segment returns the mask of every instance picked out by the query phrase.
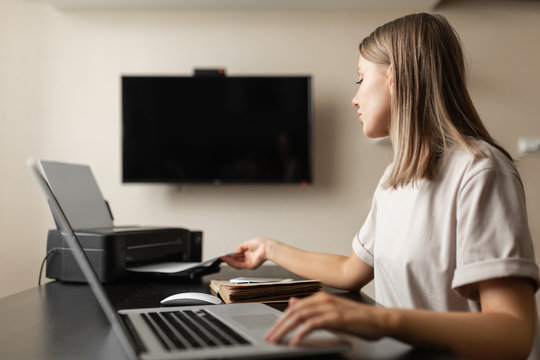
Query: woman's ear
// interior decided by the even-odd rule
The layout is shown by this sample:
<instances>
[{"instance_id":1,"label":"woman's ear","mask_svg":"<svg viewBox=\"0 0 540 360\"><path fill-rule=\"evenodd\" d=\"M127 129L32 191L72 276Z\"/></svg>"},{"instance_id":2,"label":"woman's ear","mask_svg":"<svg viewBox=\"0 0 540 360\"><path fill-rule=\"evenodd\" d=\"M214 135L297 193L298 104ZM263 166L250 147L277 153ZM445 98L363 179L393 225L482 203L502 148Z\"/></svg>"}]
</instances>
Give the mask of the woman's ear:
<instances>
[{"instance_id":1,"label":"woman's ear","mask_svg":"<svg viewBox=\"0 0 540 360\"><path fill-rule=\"evenodd\" d=\"M387 85L391 94L393 94L393 90L394 80L393 76L394 76L393 70L393 66L391 63L386 70L387 80Z\"/></svg>"}]
</instances>

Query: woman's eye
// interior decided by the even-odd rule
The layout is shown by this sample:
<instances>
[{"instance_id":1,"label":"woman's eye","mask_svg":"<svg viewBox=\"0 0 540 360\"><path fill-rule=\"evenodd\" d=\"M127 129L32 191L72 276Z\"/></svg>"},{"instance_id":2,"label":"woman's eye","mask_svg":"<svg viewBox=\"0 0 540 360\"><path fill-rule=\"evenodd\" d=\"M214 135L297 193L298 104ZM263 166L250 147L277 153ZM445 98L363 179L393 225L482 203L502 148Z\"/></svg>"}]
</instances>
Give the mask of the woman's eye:
<instances>
[{"instance_id":1,"label":"woman's eye","mask_svg":"<svg viewBox=\"0 0 540 360\"><path fill-rule=\"evenodd\" d=\"M363 79L362 77L361 80L360 78L357 82L356 80L356 84L360 85L361 83L362 85Z\"/></svg>"}]
</instances>

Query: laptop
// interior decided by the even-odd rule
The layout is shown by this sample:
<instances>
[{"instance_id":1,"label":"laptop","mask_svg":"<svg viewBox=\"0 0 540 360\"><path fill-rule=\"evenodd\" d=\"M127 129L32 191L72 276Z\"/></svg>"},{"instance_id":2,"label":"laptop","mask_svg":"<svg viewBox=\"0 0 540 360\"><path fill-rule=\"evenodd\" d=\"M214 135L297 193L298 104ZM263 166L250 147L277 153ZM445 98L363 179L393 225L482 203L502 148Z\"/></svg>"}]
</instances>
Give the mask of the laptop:
<instances>
[{"instance_id":1,"label":"laptop","mask_svg":"<svg viewBox=\"0 0 540 360\"><path fill-rule=\"evenodd\" d=\"M214 358L229 359L297 357L340 353L350 349L350 344L331 333L323 330L314 331L298 346L291 346L284 344L271 344L264 341L264 335L282 313L277 310L261 303L252 303L133 309L116 311L113 306L83 250L70 223L45 177L41 162L29 159L28 164L43 191L65 240L92 291L130 359L201 359Z\"/></svg>"}]
</instances>

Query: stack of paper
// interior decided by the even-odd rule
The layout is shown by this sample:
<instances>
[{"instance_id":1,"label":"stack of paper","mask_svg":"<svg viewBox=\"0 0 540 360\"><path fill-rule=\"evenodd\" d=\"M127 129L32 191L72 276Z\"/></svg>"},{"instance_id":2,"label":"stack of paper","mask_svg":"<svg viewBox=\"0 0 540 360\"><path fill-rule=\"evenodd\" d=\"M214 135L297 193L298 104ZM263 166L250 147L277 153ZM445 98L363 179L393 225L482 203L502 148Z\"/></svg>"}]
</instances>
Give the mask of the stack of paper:
<instances>
[{"instance_id":1,"label":"stack of paper","mask_svg":"<svg viewBox=\"0 0 540 360\"><path fill-rule=\"evenodd\" d=\"M225 303L256 302L286 302L291 297L302 297L310 295L320 290L323 284L316 280L305 280L281 282L254 283L240 284L234 284L226 280L211 280L210 285L211 290L222 298Z\"/></svg>"}]
</instances>

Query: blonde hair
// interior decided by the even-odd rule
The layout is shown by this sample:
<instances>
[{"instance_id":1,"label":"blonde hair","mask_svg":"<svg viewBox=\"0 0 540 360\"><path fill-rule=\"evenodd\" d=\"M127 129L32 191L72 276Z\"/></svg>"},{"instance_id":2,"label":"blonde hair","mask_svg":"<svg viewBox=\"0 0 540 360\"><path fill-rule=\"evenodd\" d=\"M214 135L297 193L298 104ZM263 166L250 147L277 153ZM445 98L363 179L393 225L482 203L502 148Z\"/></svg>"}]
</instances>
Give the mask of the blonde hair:
<instances>
[{"instance_id":1,"label":"blonde hair","mask_svg":"<svg viewBox=\"0 0 540 360\"><path fill-rule=\"evenodd\" d=\"M363 40L359 46L361 55L364 59L379 64L392 67L392 83L391 116L389 131L394 150L394 159L392 167L383 186L396 188L423 179L431 180L435 179L437 160L451 147L462 146L477 158L485 157L474 140L483 140L495 146L511 159L510 155L493 139L483 124L472 102L465 84L465 64L459 38L456 32L443 16L424 13L410 15L397 19L379 27Z\"/></svg>"}]
</instances>

